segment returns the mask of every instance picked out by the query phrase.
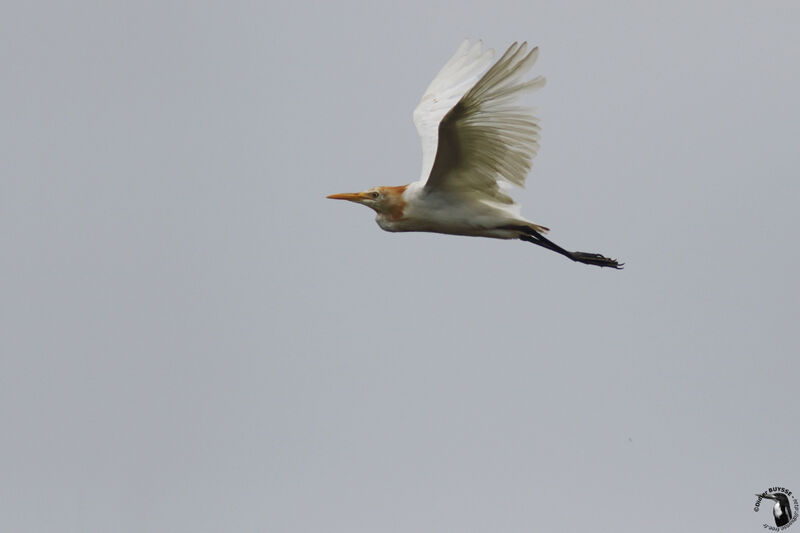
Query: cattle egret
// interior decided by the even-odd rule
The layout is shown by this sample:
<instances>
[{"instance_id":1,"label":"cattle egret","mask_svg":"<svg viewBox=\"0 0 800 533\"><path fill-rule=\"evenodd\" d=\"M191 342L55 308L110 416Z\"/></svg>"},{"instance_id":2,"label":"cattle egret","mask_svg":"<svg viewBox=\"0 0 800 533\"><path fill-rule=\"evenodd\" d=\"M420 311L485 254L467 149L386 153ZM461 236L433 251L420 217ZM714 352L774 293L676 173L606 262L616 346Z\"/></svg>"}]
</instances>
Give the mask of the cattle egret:
<instances>
[{"instance_id":1,"label":"cattle egret","mask_svg":"<svg viewBox=\"0 0 800 533\"><path fill-rule=\"evenodd\" d=\"M423 156L421 177L418 181L402 186L378 186L359 193L332 194L327 198L347 200L367 206L377 212L376 222L382 229L392 232L419 231L503 239L518 239L538 245L563 255L576 262L618 269L623 265L600 254L567 251L544 237L549 228L528 221L520 215L518 205L501 189L510 185L523 186L539 146L539 128L534 110L514 105L514 100L523 92L540 88L546 83L542 75L528 80L522 79L537 60L538 47L528 51L527 43L515 43L494 63L494 50L483 50L482 43L465 41L432 81L412 115L421 140Z\"/></svg>"}]
</instances>

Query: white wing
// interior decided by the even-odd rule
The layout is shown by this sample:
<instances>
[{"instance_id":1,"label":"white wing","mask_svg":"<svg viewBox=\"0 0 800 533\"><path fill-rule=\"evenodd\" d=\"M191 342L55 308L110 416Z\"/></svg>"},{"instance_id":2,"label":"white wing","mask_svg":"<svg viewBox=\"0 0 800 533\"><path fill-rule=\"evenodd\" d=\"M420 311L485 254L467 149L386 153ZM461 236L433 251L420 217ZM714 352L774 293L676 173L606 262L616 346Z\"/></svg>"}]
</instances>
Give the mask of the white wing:
<instances>
[{"instance_id":1,"label":"white wing","mask_svg":"<svg viewBox=\"0 0 800 533\"><path fill-rule=\"evenodd\" d=\"M423 159L420 181L424 183L432 169L437 150L439 124L443 118L474 85L489 66L494 56L494 49L482 51L482 42L471 43L466 39L430 83L413 114L413 119L422 143Z\"/></svg>"},{"instance_id":2,"label":"white wing","mask_svg":"<svg viewBox=\"0 0 800 533\"><path fill-rule=\"evenodd\" d=\"M532 109L512 105L513 101L521 92L538 88L544 85L545 79L539 76L527 81L521 79L537 60L538 47L527 53L527 42L520 45L514 43L496 63L482 76L444 117L439 125L436 156L425 186L426 191L445 190L450 192L469 194L473 198L513 205L513 200L500 190L499 183L506 182L522 187L538 150L539 127Z\"/></svg>"}]
</instances>

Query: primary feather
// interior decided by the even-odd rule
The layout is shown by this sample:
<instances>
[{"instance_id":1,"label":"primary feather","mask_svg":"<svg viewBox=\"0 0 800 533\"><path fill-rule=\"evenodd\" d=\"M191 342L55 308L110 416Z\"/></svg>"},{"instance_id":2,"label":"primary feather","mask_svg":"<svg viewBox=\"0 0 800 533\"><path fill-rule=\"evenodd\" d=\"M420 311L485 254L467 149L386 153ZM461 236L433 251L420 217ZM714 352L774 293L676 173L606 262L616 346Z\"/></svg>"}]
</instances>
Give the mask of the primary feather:
<instances>
[{"instance_id":1,"label":"primary feather","mask_svg":"<svg viewBox=\"0 0 800 533\"><path fill-rule=\"evenodd\" d=\"M483 50L482 42L471 43L465 39L452 57L442 68L428 86L413 114L413 119L421 141L423 156L420 180L423 184L431 172L437 151L439 125L444 117L475 84L489 67L494 56L494 49Z\"/></svg>"},{"instance_id":2,"label":"primary feather","mask_svg":"<svg viewBox=\"0 0 800 533\"><path fill-rule=\"evenodd\" d=\"M512 206L513 200L501 190L499 184L505 182L522 187L538 150L539 128L533 109L513 105L513 100L522 92L542 87L546 81L541 75L527 81L523 79L537 59L538 48L527 51L527 43L514 43L488 71L481 73L492 56L480 52L481 42L468 47L464 43L432 82L414 114L423 145L423 173L429 168L429 173L419 180L427 192L438 190L468 195L485 201ZM430 117L431 122L437 115L431 103L438 100L440 105L454 103L442 116L435 133L436 149L433 164L429 167L426 163L433 135L428 122L420 121L420 117Z\"/></svg>"}]
</instances>

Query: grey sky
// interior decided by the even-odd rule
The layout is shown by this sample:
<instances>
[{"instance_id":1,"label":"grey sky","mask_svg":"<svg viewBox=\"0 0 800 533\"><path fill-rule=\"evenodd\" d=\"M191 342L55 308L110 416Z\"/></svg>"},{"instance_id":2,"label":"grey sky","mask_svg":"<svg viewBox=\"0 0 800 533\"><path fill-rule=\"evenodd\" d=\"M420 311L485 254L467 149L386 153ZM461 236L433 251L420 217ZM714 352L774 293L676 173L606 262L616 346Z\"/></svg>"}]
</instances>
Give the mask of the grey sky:
<instances>
[{"instance_id":1,"label":"grey sky","mask_svg":"<svg viewBox=\"0 0 800 533\"><path fill-rule=\"evenodd\" d=\"M0 10L0 247L0 530L19 532L266 531L271 532L758 531L770 515L753 512L754 493L779 484L800 493L798 317L800 118L800 8L797 2L525 2L260 3L4 3ZM549 83L528 100L540 109L544 137L526 190L516 193L526 217L551 228L551 239L567 248L600 252L628 263L623 272L594 269L521 242L381 232L368 209L325 199L325 194L411 182L419 176L420 150L410 114L429 81L465 37L480 38L497 50L524 38L542 49L535 71Z\"/></svg>"}]
</instances>

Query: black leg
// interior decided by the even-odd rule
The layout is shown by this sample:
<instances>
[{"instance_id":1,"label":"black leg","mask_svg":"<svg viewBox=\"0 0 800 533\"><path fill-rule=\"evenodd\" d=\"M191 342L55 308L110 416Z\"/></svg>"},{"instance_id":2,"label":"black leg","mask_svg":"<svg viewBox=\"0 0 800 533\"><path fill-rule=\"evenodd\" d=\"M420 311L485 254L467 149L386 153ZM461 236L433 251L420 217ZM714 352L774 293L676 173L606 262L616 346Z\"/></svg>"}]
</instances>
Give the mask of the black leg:
<instances>
[{"instance_id":1,"label":"black leg","mask_svg":"<svg viewBox=\"0 0 800 533\"><path fill-rule=\"evenodd\" d=\"M624 265L613 259L608 258L600 254L581 252L571 252L564 249L534 230L526 226L508 226L503 229L511 229L523 232L518 239L538 245L562 255L574 261L602 267L608 267L621 270Z\"/></svg>"}]
</instances>

